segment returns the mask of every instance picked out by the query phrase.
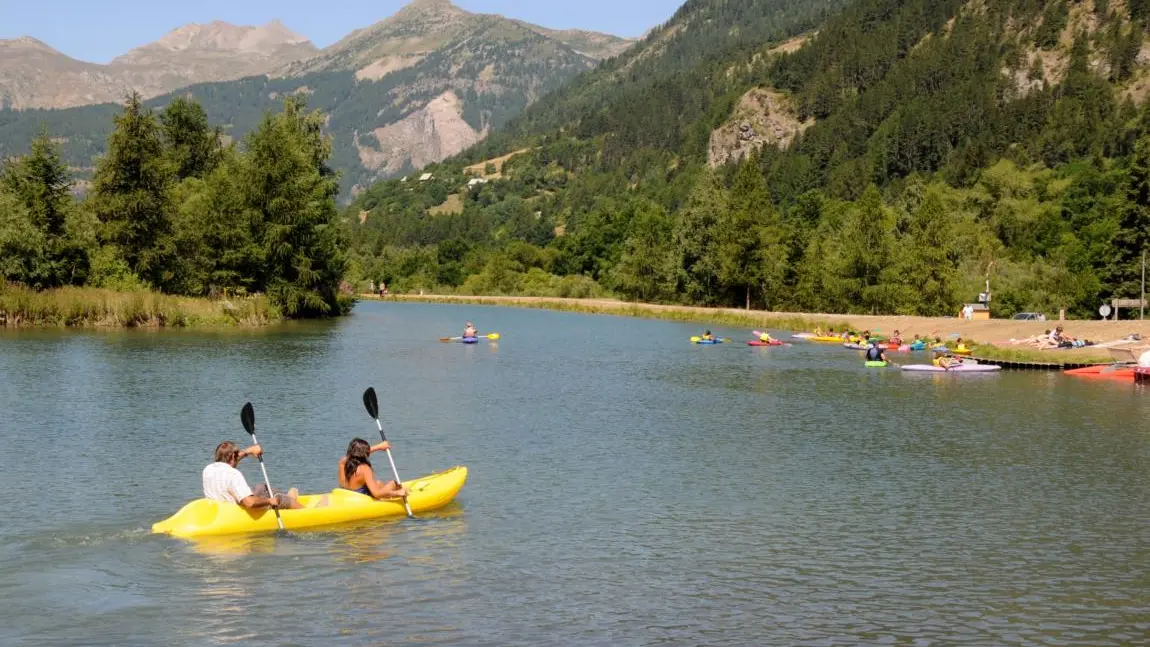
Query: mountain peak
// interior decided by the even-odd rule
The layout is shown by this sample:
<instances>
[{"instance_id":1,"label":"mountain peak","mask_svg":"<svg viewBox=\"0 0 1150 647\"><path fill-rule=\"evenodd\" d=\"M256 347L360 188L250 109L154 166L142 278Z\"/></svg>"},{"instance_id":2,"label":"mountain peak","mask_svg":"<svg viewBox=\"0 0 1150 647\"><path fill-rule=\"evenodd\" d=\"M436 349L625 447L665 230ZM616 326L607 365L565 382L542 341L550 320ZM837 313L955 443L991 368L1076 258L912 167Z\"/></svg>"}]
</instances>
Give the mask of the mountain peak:
<instances>
[{"instance_id":1,"label":"mountain peak","mask_svg":"<svg viewBox=\"0 0 1150 647\"><path fill-rule=\"evenodd\" d=\"M25 52L38 52L47 54L62 55L62 53L42 41L30 36L25 35L12 39L4 40L0 38L0 48Z\"/></svg>"},{"instance_id":2,"label":"mountain peak","mask_svg":"<svg viewBox=\"0 0 1150 647\"><path fill-rule=\"evenodd\" d=\"M450 0L412 0L393 16L393 19L406 19L416 17L439 16L454 15L466 13L464 10L458 7Z\"/></svg>"},{"instance_id":3,"label":"mountain peak","mask_svg":"<svg viewBox=\"0 0 1150 647\"><path fill-rule=\"evenodd\" d=\"M173 30L156 42L138 49L159 48L171 51L204 50L215 50L262 54L266 54L280 46L306 43L307 39L291 31L279 19L262 26L239 26L218 20L205 24L192 23Z\"/></svg>"}]
</instances>

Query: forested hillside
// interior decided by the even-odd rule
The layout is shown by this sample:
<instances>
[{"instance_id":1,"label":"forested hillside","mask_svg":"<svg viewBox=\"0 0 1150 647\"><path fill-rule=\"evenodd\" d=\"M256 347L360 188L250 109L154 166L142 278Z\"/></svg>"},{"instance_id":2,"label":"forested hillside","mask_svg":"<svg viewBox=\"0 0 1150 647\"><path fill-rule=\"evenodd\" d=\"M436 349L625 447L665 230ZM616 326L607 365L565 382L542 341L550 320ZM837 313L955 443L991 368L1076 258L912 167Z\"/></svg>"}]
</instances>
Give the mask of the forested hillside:
<instances>
[{"instance_id":1,"label":"forested hillside","mask_svg":"<svg viewBox=\"0 0 1150 647\"><path fill-rule=\"evenodd\" d=\"M1143 107L1150 79L1143 47L1150 2L999 0L859 0L841 3L701 0L690 2L644 43L535 105L486 142L436 169L436 180L424 184L382 182L360 197L347 218L355 244L352 271L361 278L389 280L393 287L503 293L593 293L604 290L642 300L846 312L953 314L991 279L996 317L1027 309L1089 316L1108 297L1137 297L1141 255L1150 234L1150 122ZM714 147L736 139L740 150L716 157ZM483 160L518 151L506 164L486 165ZM473 173L490 181L460 191Z\"/></svg>"}]
</instances>

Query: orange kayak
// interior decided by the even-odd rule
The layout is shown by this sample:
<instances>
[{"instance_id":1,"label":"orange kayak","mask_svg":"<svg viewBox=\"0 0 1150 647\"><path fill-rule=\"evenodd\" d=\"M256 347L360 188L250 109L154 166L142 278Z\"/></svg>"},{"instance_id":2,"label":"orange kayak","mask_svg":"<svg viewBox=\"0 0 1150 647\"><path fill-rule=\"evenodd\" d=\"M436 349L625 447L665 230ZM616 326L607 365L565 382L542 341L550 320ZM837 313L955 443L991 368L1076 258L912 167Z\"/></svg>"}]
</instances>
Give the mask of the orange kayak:
<instances>
[{"instance_id":1,"label":"orange kayak","mask_svg":"<svg viewBox=\"0 0 1150 647\"><path fill-rule=\"evenodd\" d=\"M1110 365L1101 365L1069 370L1063 372L1068 375L1093 379L1106 379L1118 381L1127 381L1132 382L1135 378L1135 369L1131 366L1108 364Z\"/></svg>"}]
</instances>

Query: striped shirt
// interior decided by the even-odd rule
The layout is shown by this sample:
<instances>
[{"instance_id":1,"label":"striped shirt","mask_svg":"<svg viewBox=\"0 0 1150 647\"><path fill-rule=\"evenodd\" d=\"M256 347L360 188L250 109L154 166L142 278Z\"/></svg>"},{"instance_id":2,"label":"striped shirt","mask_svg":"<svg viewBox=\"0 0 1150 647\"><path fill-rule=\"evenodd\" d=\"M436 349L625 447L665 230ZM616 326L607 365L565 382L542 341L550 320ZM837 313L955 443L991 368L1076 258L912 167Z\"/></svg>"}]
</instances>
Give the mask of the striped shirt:
<instances>
[{"instance_id":1,"label":"striped shirt","mask_svg":"<svg viewBox=\"0 0 1150 647\"><path fill-rule=\"evenodd\" d=\"M216 462L207 466L203 471L203 487L204 497L210 500L225 502L238 503L253 494L242 473L237 469L228 464L220 462Z\"/></svg>"}]
</instances>

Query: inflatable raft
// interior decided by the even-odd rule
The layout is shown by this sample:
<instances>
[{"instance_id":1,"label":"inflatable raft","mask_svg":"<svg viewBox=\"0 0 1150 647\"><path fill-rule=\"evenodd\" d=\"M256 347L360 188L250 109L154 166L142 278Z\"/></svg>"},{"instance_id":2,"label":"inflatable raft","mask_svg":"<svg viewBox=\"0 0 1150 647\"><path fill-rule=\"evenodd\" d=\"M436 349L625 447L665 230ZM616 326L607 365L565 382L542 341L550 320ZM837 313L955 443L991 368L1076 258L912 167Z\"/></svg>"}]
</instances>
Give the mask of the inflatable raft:
<instances>
[{"instance_id":1,"label":"inflatable raft","mask_svg":"<svg viewBox=\"0 0 1150 647\"><path fill-rule=\"evenodd\" d=\"M187 538L206 536L269 532L277 531L278 527L275 512L269 509L249 511L236 504L203 499L197 499L187 504L174 515L153 525L152 532ZM325 495L305 495L298 497L303 509L280 510L285 530L299 530L359 521L407 516L402 499L376 500L371 497L344 489L336 489L327 495L328 501L326 506L319 505ZM465 483L468 472L467 467L459 466L442 472L403 483L409 490L408 503L415 514L442 508L452 501Z\"/></svg>"}]
</instances>

